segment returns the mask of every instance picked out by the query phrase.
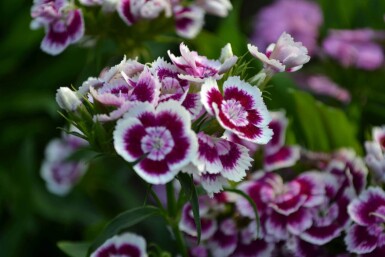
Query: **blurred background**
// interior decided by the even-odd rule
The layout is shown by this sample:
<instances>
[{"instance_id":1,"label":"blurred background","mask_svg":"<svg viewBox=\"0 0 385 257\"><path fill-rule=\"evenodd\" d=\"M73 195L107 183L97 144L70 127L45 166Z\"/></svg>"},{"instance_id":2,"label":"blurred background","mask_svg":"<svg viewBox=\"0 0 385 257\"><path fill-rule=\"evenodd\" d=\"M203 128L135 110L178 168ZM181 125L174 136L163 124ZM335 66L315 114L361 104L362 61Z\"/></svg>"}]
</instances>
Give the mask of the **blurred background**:
<instances>
[{"instance_id":1,"label":"blurred background","mask_svg":"<svg viewBox=\"0 0 385 257\"><path fill-rule=\"evenodd\" d=\"M54 93L59 87L72 85L77 89L88 76L97 76L104 66L117 64L129 50L122 50L107 40L90 49L71 45L60 55L53 57L40 51L40 43L44 35L44 30L29 30L32 0L7 0L0 2L0 193L0 256L16 257L20 256L59 257L64 255L55 244L60 240L80 241L93 239L107 221L122 211L143 204L146 187L125 170L121 160L105 157L92 162L86 175L68 195L61 197L48 192L40 175L40 168L44 155L45 146L52 138L59 137L66 121L59 115ZM288 138L289 143L296 143L315 151L330 151L343 147L353 147L359 154L363 154L362 142L369 136L372 126L385 124L385 65L381 63L373 69L341 64L341 59L325 54L323 45L331 29L351 30L365 28L384 32L385 0L322 0L316 1L302 0L318 6L321 17L315 27L313 59L296 77L289 74L281 74L273 79L266 93L266 101L270 110L285 109L291 122ZM290 32L290 24L282 10L271 8L279 2L296 2L291 0L271 1L234 0L234 9L227 18L206 17L205 29L196 39L187 41L191 48L211 58L219 57L221 47L230 42L236 55L242 56L247 50L248 41L266 48L264 40L269 36L266 31L278 27ZM348 93L349 98L338 99L310 88L308 76L321 73ZM135 228L167 248L168 234L161 221L155 219ZM152 56L142 57L143 61L154 60L158 55L166 56L166 49L172 49L175 54L179 41L169 42L144 42ZM384 51L384 38L380 32L373 40ZM304 19L313 19L317 13L303 12ZM262 12L270 8L269 20L265 19ZM255 61L255 70L250 72L257 72L261 65ZM303 28L306 24L296 24L295 28Z\"/></svg>"}]
</instances>

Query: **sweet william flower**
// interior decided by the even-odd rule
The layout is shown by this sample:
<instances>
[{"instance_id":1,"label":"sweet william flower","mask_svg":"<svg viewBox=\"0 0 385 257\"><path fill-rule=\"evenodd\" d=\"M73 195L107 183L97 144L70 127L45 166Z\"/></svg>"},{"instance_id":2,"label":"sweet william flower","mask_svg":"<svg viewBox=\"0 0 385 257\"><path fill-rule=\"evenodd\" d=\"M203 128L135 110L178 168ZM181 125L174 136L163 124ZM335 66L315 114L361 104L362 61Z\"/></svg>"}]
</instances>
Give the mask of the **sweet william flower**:
<instances>
[{"instance_id":1,"label":"sweet william flower","mask_svg":"<svg viewBox=\"0 0 385 257\"><path fill-rule=\"evenodd\" d=\"M62 196L68 194L72 188L82 177L86 171L88 166L84 161L79 161L67 160L77 149L89 145L86 141L78 137L71 135L64 135L60 138L51 140L46 147L45 152L45 157L40 170L41 176L45 180L47 188L51 193ZM70 129L79 133L81 132L72 128Z\"/></svg>"},{"instance_id":2,"label":"sweet william flower","mask_svg":"<svg viewBox=\"0 0 385 257\"><path fill-rule=\"evenodd\" d=\"M216 80L212 78L207 79L202 86L201 95L201 101L208 113L215 116L223 128L232 132L241 138L255 143L262 144L268 143L272 136L273 132L268 126L271 120L270 115L262 98L262 93L257 87L253 87L249 84L243 81L238 77L230 77L223 83L223 96L219 89Z\"/></svg>"},{"instance_id":3,"label":"sweet william flower","mask_svg":"<svg viewBox=\"0 0 385 257\"><path fill-rule=\"evenodd\" d=\"M305 63L309 62L310 58L308 54L307 48L303 46L301 42L295 42L294 39L287 33L285 32L281 34L276 44L271 44L267 49L265 54L259 52L257 47L250 44L248 44L248 49L251 54L263 62L266 72L271 75L275 73L284 71L289 72L293 72L299 70Z\"/></svg>"},{"instance_id":4,"label":"sweet william flower","mask_svg":"<svg viewBox=\"0 0 385 257\"><path fill-rule=\"evenodd\" d=\"M361 195L350 203L348 207L348 212L351 218L355 223L348 230L345 238L345 242L347 246L347 250L354 253L363 254L371 254L363 256L382 256L385 251L385 232L384 228L385 218L385 193L380 187L371 187L364 191L363 191ZM379 255L374 255L377 254L382 253Z\"/></svg>"},{"instance_id":5,"label":"sweet william flower","mask_svg":"<svg viewBox=\"0 0 385 257\"><path fill-rule=\"evenodd\" d=\"M138 235L131 233L125 233L123 234L114 236L106 241L98 248L91 254L91 257L111 257L115 256L126 257L147 257L146 248L146 242L144 238Z\"/></svg>"},{"instance_id":6,"label":"sweet william flower","mask_svg":"<svg viewBox=\"0 0 385 257\"><path fill-rule=\"evenodd\" d=\"M365 161L370 168L373 173L374 173L375 177L379 179L383 182L385 181L385 126L380 127L374 127L372 131L373 141L369 141L365 142L365 148L367 153L365 157Z\"/></svg>"},{"instance_id":7,"label":"sweet william flower","mask_svg":"<svg viewBox=\"0 0 385 257\"><path fill-rule=\"evenodd\" d=\"M197 6L193 5L187 6L175 5L173 7L173 11L175 22L176 31L177 35L184 38L191 39L197 36L197 35L201 30L204 24L204 19L205 13L203 9Z\"/></svg>"},{"instance_id":8,"label":"sweet william flower","mask_svg":"<svg viewBox=\"0 0 385 257\"><path fill-rule=\"evenodd\" d=\"M137 162L133 167L137 174L146 181L153 184L164 184L172 180L182 167L188 164L196 154L197 150L197 139L195 134L191 129L191 120L189 112L177 102L172 100L160 103L156 109L148 102L139 102L127 112L123 118L118 121L113 135L115 148L118 154L124 158L127 162Z\"/></svg>"},{"instance_id":9,"label":"sweet william flower","mask_svg":"<svg viewBox=\"0 0 385 257\"><path fill-rule=\"evenodd\" d=\"M77 42L84 36L84 22L82 13L80 9L75 9L67 0L35 0L31 10L31 15L34 20L32 21L31 26L32 29L37 29L43 27L45 30L46 34L41 44L41 49L45 52L52 55L56 55L62 52L69 45Z\"/></svg>"},{"instance_id":10,"label":"sweet william flower","mask_svg":"<svg viewBox=\"0 0 385 257\"><path fill-rule=\"evenodd\" d=\"M227 16L229 11L232 9L232 5L230 1L228 0L197 0L197 5L203 8L207 13L218 16L222 17L226 17Z\"/></svg>"},{"instance_id":11,"label":"sweet william flower","mask_svg":"<svg viewBox=\"0 0 385 257\"><path fill-rule=\"evenodd\" d=\"M180 50L181 56L177 57L168 50L168 54L171 60L176 67L183 73L179 75L180 78L195 82L202 83L208 78L221 79L223 75L222 74L229 70L236 62L238 58L235 56L228 56L228 54L232 52L229 49L229 45L224 46L225 50L222 51L222 56L219 58L224 61L215 60L211 60L204 56L200 56L196 51L190 51L188 47L182 43L180 45Z\"/></svg>"},{"instance_id":12,"label":"sweet william flower","mask_svg":"<svg viewBox=\"0 0 385 257\"><path fill-rule=\"evenodd\" d=\"M264 147L264 170L269 171L292 166L299 160L300 156L300 150L299 146L289 146L285 145L285 138L286 130L288 123L287 119L284 111L279 111L277 112L271 112L272 120L269 124L269 127L272 129L273 133L272 139Z\"/></svg>"},{"instance_id":13,"label":"sweet william flower","mask_svg":"<svg viewBox=\"0 0 385 257\"><path fill-rule=\"evenodd\" d=\"M164 0L120 0L117 5L117 9L120 16L127 25L131 25L141 19L154 19L158 17L163 10L168 18L171 16L171 5L170 1Z\"/></svg>"}]
</instances>

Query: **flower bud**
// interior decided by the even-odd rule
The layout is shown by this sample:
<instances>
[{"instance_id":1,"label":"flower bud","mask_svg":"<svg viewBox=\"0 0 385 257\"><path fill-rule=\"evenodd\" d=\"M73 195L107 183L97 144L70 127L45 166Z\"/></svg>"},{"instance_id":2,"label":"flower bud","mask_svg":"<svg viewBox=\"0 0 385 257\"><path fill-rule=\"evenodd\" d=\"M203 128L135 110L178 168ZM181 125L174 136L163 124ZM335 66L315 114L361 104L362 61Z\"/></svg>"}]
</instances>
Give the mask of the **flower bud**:
<instances>
[{"instance_id":1,"label":"flower bud","mask_svg":"<svg viewBox=\"0 0 385 257\"><path fill-rule=\"evenodd\" d=\"M81 101L77 95L76 92L73 91L67 87L60 87L57 91L56 97L56 101L60 107L61 108L67 111L75 111L82 102Z\"/></svg>"}]
</instances>

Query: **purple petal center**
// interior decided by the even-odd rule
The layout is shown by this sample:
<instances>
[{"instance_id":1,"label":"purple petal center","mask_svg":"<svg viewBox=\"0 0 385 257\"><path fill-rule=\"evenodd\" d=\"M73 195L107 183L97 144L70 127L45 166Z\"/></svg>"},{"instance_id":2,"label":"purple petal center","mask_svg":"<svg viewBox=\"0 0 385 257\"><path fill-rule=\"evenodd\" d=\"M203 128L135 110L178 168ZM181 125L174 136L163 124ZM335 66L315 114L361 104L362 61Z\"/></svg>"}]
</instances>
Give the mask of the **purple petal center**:
<instances>
[{"instance_id":1,"label":"purple petal center","mask_svg":"<svg viewBox=\"0 0 385 257\"><path fill-rule=\"evenodd\" d=\"M245 126L249 124L249 122L247 118L248 114L246 110L243 107L240 102L233 99L231 99L223 101L222 106L222 110L225 115L230 121L232 123L237 126Z\"/></svg>"},{"instance_id":2,"label":"purple petal center","mask_svg":"<svg viewBox=\"0 0 385 257\"><path fill-rule=\"evenodd\" d=\"M171 152L175 144L171 134L169 130L165 127L161 126L155 127L149 127L145 129L147 135L142 138L141 143L141 147L144 153L148 153L148 158L152 160L159 161L164 159L167 154Z\"/></svg>"}]
</instances>

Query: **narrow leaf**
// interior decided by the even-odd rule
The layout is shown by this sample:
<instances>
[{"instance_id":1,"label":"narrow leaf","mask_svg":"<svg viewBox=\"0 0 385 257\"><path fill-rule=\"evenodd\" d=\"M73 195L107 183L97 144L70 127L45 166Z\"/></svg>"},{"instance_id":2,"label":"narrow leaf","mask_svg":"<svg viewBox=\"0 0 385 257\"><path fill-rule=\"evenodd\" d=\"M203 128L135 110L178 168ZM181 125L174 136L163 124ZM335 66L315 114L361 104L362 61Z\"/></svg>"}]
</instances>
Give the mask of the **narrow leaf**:
<instances>
[{"instance_id":1,"label":"narrow leaf","mask_svg":"<svg viewBox=\"0 0 385 257\"><path fill-rule=\"evenodd\" d=\"M90 246L90 242L78 242L60 241L62 242L58 242L57 246L65 253L69 256L72 257L84 257L87 255L87 251Z\"/></svg>"}]
</instances>

